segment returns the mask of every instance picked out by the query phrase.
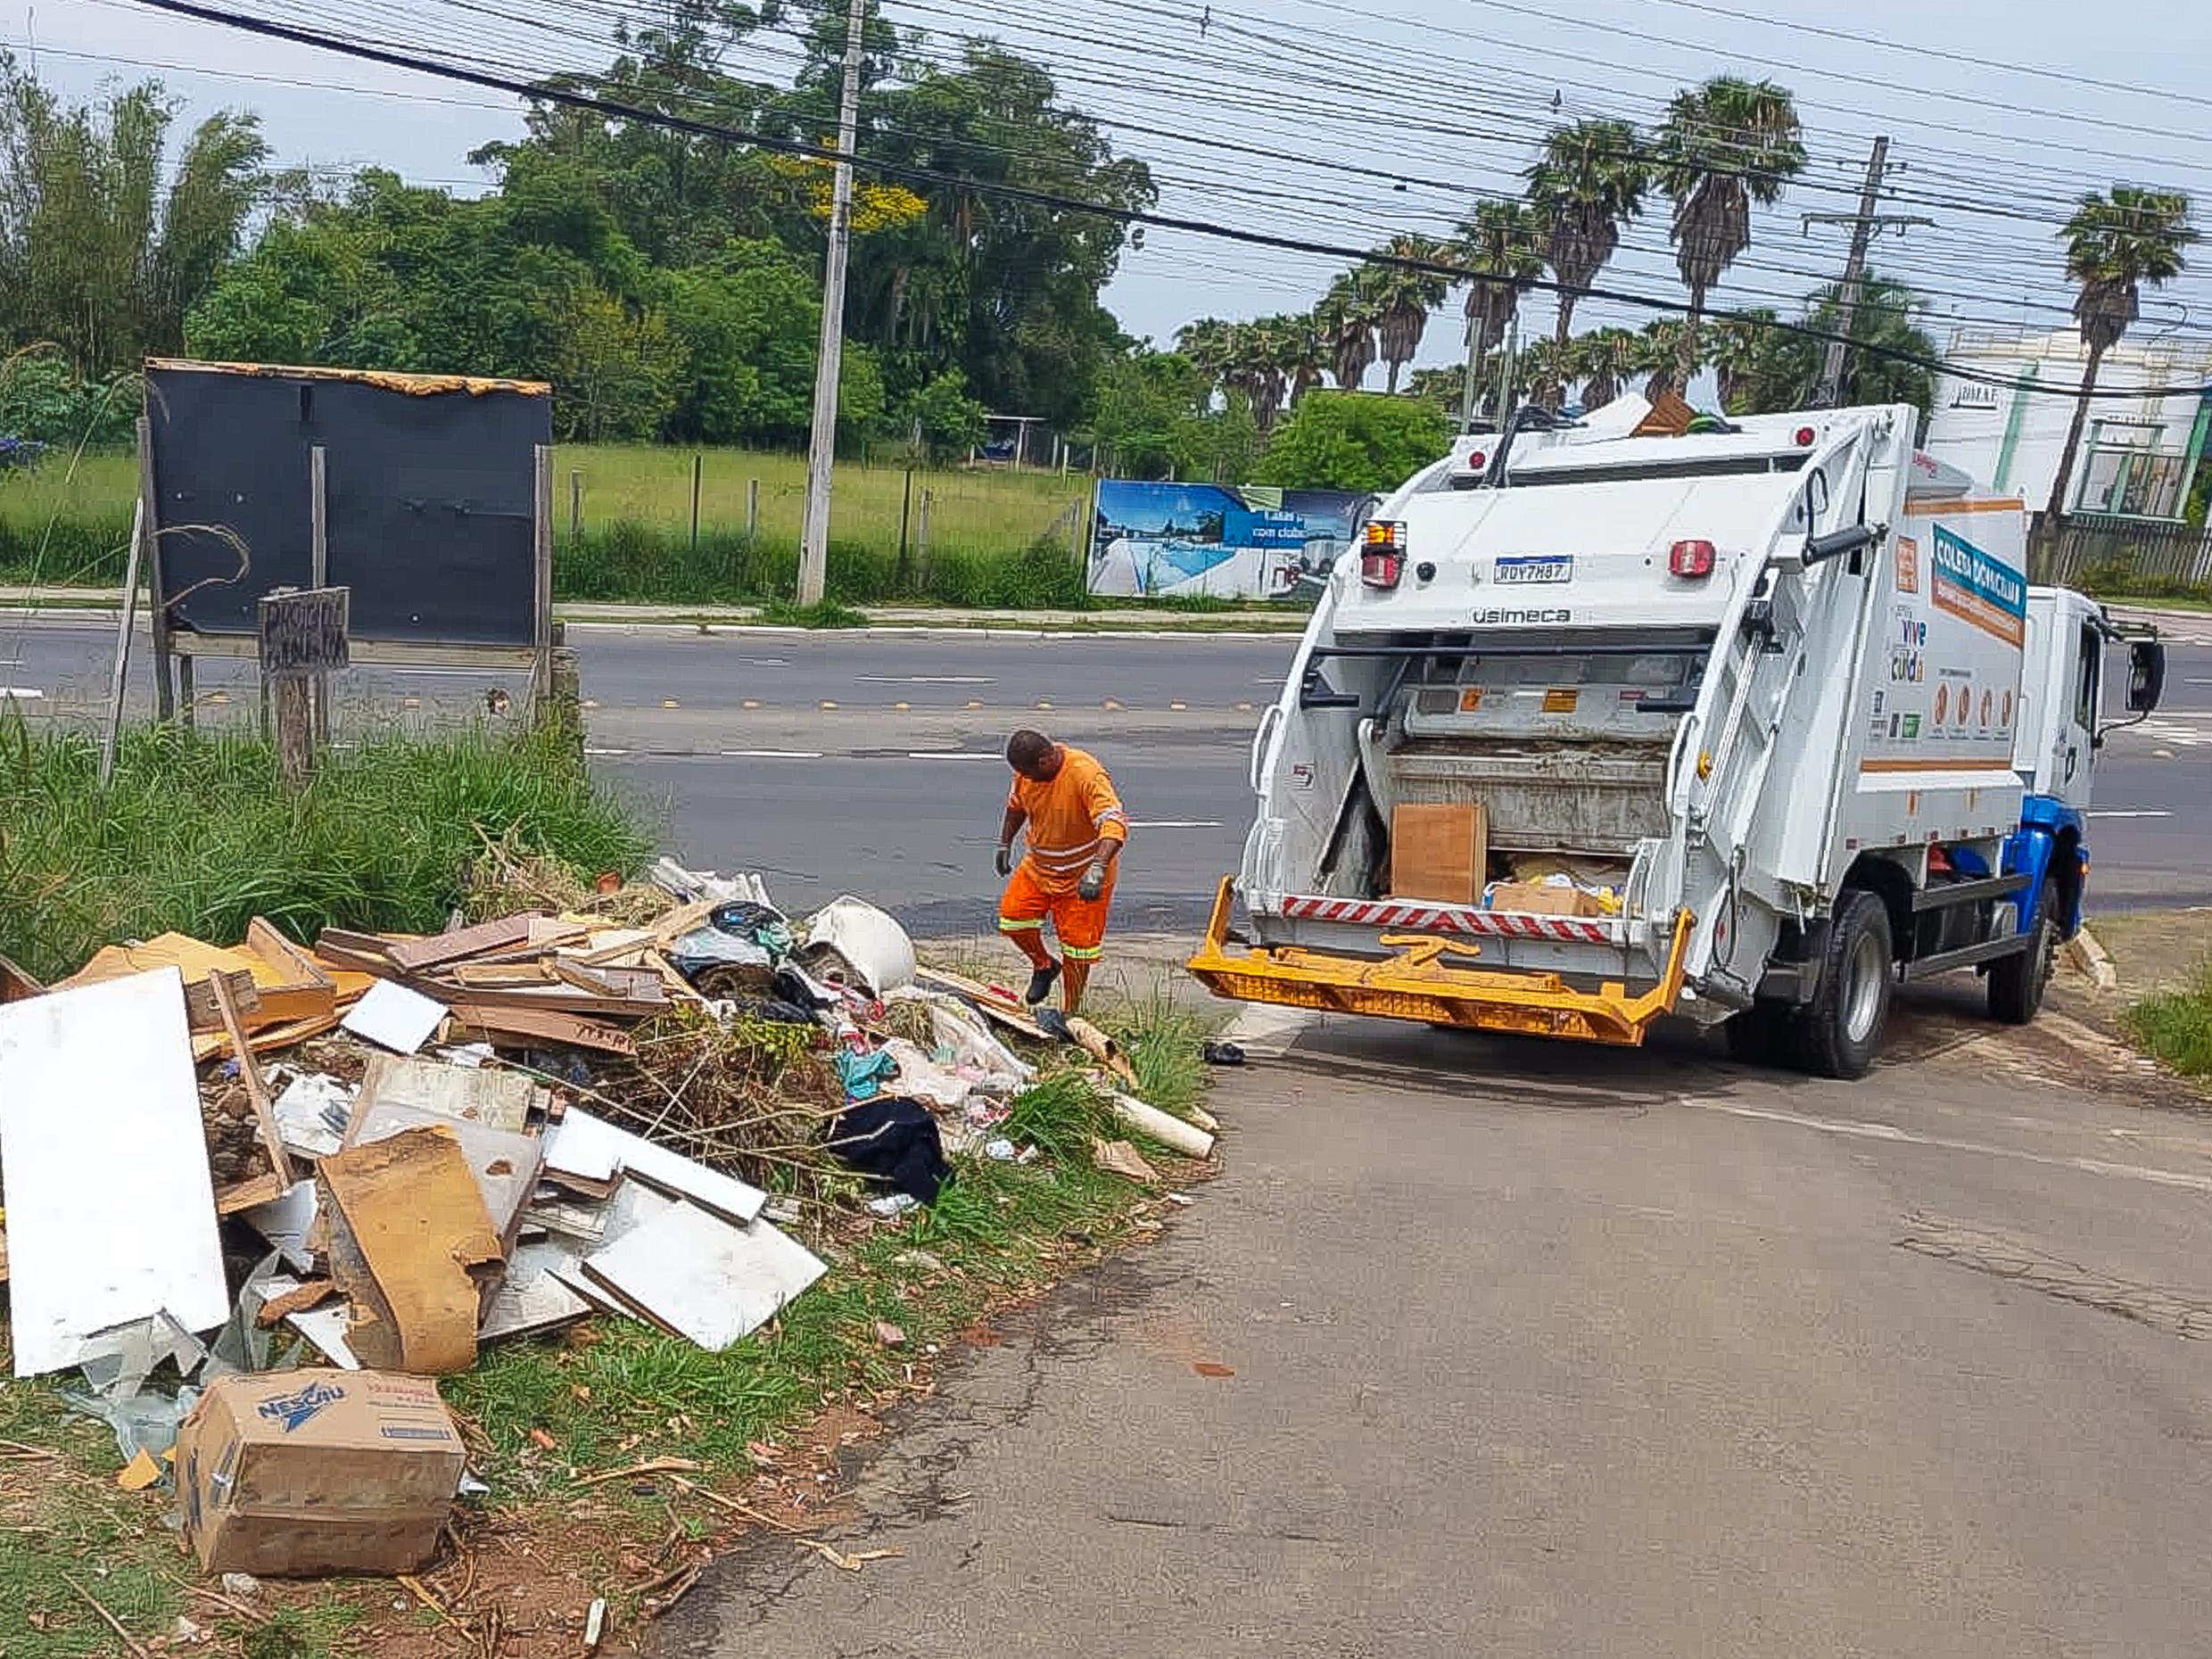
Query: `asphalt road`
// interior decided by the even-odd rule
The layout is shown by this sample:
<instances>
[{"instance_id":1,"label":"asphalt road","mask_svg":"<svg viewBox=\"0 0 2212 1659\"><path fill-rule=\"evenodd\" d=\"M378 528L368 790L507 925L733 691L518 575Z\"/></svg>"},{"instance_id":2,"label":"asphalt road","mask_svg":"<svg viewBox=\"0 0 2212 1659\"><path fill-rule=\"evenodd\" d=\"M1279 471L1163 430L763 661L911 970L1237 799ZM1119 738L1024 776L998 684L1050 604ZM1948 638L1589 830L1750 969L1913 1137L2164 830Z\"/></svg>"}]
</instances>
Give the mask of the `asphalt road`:
<instances>
[{"instance_id":1,"label":"asphalt road","mask_svg":"<svg viewBox=\"0 0 2212 1659\"><path fill-rule=\"evenodd\" d=\"M1377 1027L1313 1029L1286 1054L1224 1076L1209 1104L1227 1123L1225 1165L1161 1240L1000 1325L997 1345L967 1349L880 1446L850 1453L853 1523L827 1534L842 1550L893 1552L848 1573L770 1533L717 1569L661 1628L649 1652L700 1658L917 1659L940 1655L1387 1659L1633 1655L1641 1659L1816 1659L1920 1654L1967 1659L2207 1655L2201 1543L2212 1523L2212 1378L2200 1337L2212 1333L2212 1129L2205 1119L2095 1097L2071 1084L2116 1063L2099 1045L1920 1016L1920 1058L1845 1085L1741 1070L1680 1047L1626 1053Z\"/></svg>"},{"instance_id":2,"label":"asphalt road","mask_svg":"<svg viewBox=\"0 0 2212 1659\"><path fill-rule=\"evenodd\" d=\"M995 757L1012 727L1031 722L1096 750L1113 770L1139 827L1119 896L1123 925L1184 930L1201 920L1217 880L1235 865L1250 812L1246 756L1259 710L1275 694L1293 646L1289 638L841 634L575 626L594 765L660 816L669 845L697 866L761 871L784 904L801 909L855 887L894 906L918 931L967 931L986 926L996 889L989 862L1003 783ZM2212 840L2200 828L2212 805L2212 620L2174 649L2166 706L2150 723L2115 735L2100 765L2092 908L2212 903ZM104 698L112 630L67 619L33 623L0 613L0 687L40 694L19 706L45 716L89 722ZM338 690L345 726L483 716L492 681L466 673L352 670ZM245 667L207 664L198 683L209 719L251 719L257 694ZM131 686L136 707L151 699L142 650Z\"/></svg>"}]
</instances>

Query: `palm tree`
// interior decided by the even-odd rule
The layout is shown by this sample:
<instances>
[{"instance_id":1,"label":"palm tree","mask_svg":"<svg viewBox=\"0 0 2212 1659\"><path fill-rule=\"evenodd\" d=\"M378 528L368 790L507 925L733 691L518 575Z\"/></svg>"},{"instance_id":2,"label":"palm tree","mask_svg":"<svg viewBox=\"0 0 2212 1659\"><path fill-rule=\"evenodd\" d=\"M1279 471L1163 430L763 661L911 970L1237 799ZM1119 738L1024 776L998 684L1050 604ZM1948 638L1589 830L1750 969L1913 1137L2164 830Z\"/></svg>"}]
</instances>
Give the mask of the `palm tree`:
<instances>
[{"instance_id":1,"label":"palm tree","mask_svg":"<svg viewBox=\"0 0 2212 1659\"><path fill-rule=\"evenodd\" d=\"M1675 95L1655 140L1659 181L1674 203L1671 236L1676 248L1679 271L1691 295L1688 326L1682 335L1680 381L1686 385L1694 372L1697 351L1696 337L1707 295L1729 267L1751 243L1751 206L1771 204L1806 163L1801 125L1791 93L1772 82L1723 76Z\"/></svg>"},{"instance_id":2,"label":"palm tree","mask_svg":"<svg viewBox=\"0 0 2212 1659\"><path fill-rule=\"evenodd\" d=\"M1556 128L1548 136L1539 159L1527 172L1529 204L1543 227L1546 255L1560 285L1555 342L1564 352L1570 336L1573 305L1617 249L1624 226L1637 214L1653 179L1634 128L1625 121L1593 119Z\"/></svg>"},{"instance_id":3,"label":"palm tree","mask_svg":"<svg viewBox=\"0 0 2212 1659\"><path fill-rule=\"evenodd\" d=\"M1656 405L1670 393L1681 397L1699 367L1695 325L1686 318L1660 318L1647 323L1637 337L1639 348L1636 367L1646 373L1645 396Z\"/></svg>"},{"instance_id":4,"label":"palm tree","mask_svg":"<svg viewBox=\"0 0 2212 1659\"><path fill-rule=\"evenodd\" d=\"M1287 315L1269 319L1280 336L1275 358L1275 367L1288 379L1285 407L1293 409L1307 392L1321 383L1329 366L1330 355L1312 315Z\"/></svg>"},{"instance_id":5,"label":"palm tree","mask_svg":"<svg viewBox=\"0 0 2212 1659\"><path fill-rule=\"evenodd\" d=\"M1273 317L1257 320L1237 330L1241 351L1237 372L1252 405L1255 425L1263 434L1270 431L1284 404L1290 383L1283 365L1292 345L1290 318Z\"/></svg>"},{"instance_id":6,"label":"palm tree","mask_svg":"<svg viewBox=\"0 0 2212 1659\"><path fill-rule=\"evenodd\" d=\"M1572 376L1572 345L1562 345L1557 340L1539 338L1531 342L1520 351L1515 375L1520 389L1525 391L1531 402L1543 409L1556 411L1563 405L1565 385Z\"/></svg>"},{"instance_id":7,"label":"palm tree","mask_svg":"<svg viewBox=\"0 0 2212 1659\"><path fill-rule=\"evenodd\" d=\"M1721 407L1726 414L1764 412L1745 401L1761 372L1771 358L1771 342L1780 337L1774 326L1779 318L1772 308L1760 307L1740 310L1701 333L1707 361L1716 371ZM1776 408L1794 407L1794 403L1779 403Z\"/></svg>"},{"instance_id":8,"label":"palm tree","mask_svg":"<svg viewBox=\"0 0 2212 1659\"><path fill-rule=\"evenodd\" d=\"M1595 411L1618 398L1622 382L1642 364L1642 343L1637 334L1624 327L1608 326L1594 329L1574 339L1570 345L1572 373L1583 382L1582 403L1585 410Z\"/></svg>"},{"instance_id":9,"label":"palm tree","mask_svg":"<svg viewBox=\"0 0 2212 1659\"><path fill-rule=\"evenodd\" d=\"M1236 326L1217 318L1205 318L1185 325L1176 332L1176 347L1203 378L1209 392L1224 386L1232 361L1233 331Z\"/></svg>"},{"instance_id":10,"label":"palm tree","mask_svg":"<svg viewBox=\"0 0 2212 1659\"><path fill-rule=\"evenodd\" d=\"M2189 222L2191 202L2183 193L2115 185L2107 195L2092 192L2084 196L2060 234L2066 244L2066 272L2078 288L2074 311L2088 359L2048 506L2047 519L2054 523L2062 514L2090 404L2104 356L2139 316L2141 285L2160 285L2176 276L2184 267L2184 250L2200 237Z\"/></svg>"},{"instance_id":11,"label":"palm tree","mask_svg":"<svg viewBox=\"0 0 2212 1659\"><path fill-rule=\"evenodd\" d=\"M1508 199L1483 202L1460 227L1455 257L1471 276L1465 310L1474 333L1473 347L1477 356L1486 356L1501 344L1523 296L1545 267L1543 225L1526 202Z\"/></svg>"},{"instance_id":12,"label":"palm tree","mask_svg":"<svg viewBox=\"0 0 2212 1659\"><path fill-rule=\"evenodd\" d=\"M1314 320L1323 343L1330 354L1332 368L1340 389L1358 391L1367 369L1376 359L1376 310L1366 284L1364 271L1356 270L1339 277L1315 310Z\"/></svg>"},{"instance_id":13,"label":"palm tree","mask_svg":"<svg viewBox=\"0 0 2212 1659\"><path fill-rule=\"evenodd\" d=\"M1869 272L1863 276L1851 323L1839 400L1845 406L1911 403L1926 411L1932 402L1936 344L1914 319L1927 309L1927 301L1917 291L1900 280ZM1807 324L1820 334L1842 331L1842 285L1830 284L1813 294L1807 313ZM1812 355L1812 342L1805 341L1808 358Z\"/></svg>"},{"instance_id":14,"label":"palm tree","mask_svg":"<svg viewBox=\"0 0 2212 1659\"><path fill-rule=\"evenodd\" d=\"M1410 268L1405 264L1371 264L1365 269L1365 286L1375 310L1381 357L1388 369L1387 391L1396 393L1401 369L1417 351L1432 312L1443 304L1453 286L1448 278L1434 272ZM1375 252L1391 260L1437 266L1449 260L1451 252L1444 243L1428 236L1403 234L1391 238Z\"/></svg>"}]
</instances>

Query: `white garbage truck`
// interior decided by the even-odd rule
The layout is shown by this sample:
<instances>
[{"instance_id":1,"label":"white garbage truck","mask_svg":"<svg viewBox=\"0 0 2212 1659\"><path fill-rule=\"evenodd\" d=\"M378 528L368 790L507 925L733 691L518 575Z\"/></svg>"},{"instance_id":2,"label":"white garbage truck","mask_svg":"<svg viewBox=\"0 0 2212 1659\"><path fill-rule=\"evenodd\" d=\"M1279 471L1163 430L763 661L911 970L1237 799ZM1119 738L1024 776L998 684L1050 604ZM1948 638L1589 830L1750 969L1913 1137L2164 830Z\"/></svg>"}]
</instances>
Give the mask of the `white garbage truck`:
<instances>
[{"instance_id":1,"label":"white garbage truck","mask_svg":"<svg viewBox=\"0 0 2212 1659\"><path fill-rule=\"evenodd\" d=\"M1663 1016L1726 1027L1732 1046L1834 1077L1861 1076L1874 1061L1895 985L1954 969L1983 972L1995 1016L2025 1022L2041 1003L2059 943L2079 928L2088 865L2086 824L2106 649L2120 637L2092 598L2027 584L2026 510L1917 450L1909 405L1771 415L1665 429L1643 400L1627 397L1580 421L1521 410L1499 434L1475 434L1381 501L1333 573L1250 751L1258 809L1237 876L1223 881L1192 972L1226 998L1632 1045ZM2139 717L2156 705L2165 673L2160 645L2131 641L2125 706Z\"/></svg>"}]
</instances>

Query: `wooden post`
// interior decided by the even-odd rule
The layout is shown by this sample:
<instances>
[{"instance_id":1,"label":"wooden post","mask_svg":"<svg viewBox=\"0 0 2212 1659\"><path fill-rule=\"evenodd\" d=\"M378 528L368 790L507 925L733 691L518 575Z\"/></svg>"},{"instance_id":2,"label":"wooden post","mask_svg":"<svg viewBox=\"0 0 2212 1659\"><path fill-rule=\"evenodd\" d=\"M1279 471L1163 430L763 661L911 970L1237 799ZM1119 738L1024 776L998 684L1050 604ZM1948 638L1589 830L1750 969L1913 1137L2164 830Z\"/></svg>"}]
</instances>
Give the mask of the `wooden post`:
<instances>
[{"instance_id":1,"label":"wooden post","mask_svg":"<svg viewBox=\"0 0 2212 1659\"><path fill-rule=\"evenodd\" d=\"M260 598L257 609L260 665L264 684L270 687L280 772L288 789L303 788L313 768L315 747L310 688L314 679L346 663L350 593L346 589L279 590Z\"/></svg>"},{"instance_id":2,"label":"wooden post","mask_svg":"<svg viewBox=\"0 0 2212 1659\"><path fill-rule=\"evenodd\" d=\"M227 981L220 971L210 975L209 984L225 1030L236 1052L240 1077L244 1085L274 1174L287 1190L297 1177L275 1117L273 1102L244 1030ZM283 682L305 687L304 678Z\"/></svg>"},{"instance_id":3,"label":"wooden post","mask_svg":"<svg viewBox=\"0 0 2212 1659\"><path fill-rule=\"evenodd\" d=\"M534 710L538 728L555 736L570 749L580 764L583 758L583 730L579 666L576 651L565 644L565 624L556 622L553 625L554 643L550 658L549 695Z\"/></svg>"},{"instance_id":4,"label":"wooden post","mask_svg":"<svg viewBox=\"0 0 2212 1659\"><path fill-rule=\"evenodd\" d=\"M929 550L930 540L930 520L934 491L925 486L921 494L917 529L917 562L920 574L922 590L927 591L932 576Z\"/></svg>"},{"instance_id":5,"label":"wooden post","mask_svg":"<svg viewBox=\"0 0 2212 1659\"><path fill-rule=\"evenodd\" d=\"M196 714L195 660L187 651L177 656L177 707L179 722L186 730L196 730Z\"/></svg>"},{"instance_id":6,"label":"wooden post","mask_svg":"<svg viewBox=\"0 0 2212 1659\"><path fill-rule=\"evenodd\" d=\"M909 535L913 489L913 467L910 465L905 468L903 489L901 519L897 556L895 574L895 585L904 593L909 569Z\"/></svg>"},{"instance_id":7,"label":"wooden post","mask_svg":"<svg viewBox=\"0 0 2212 1659\"><path fill-rule=\"evenodd\" d=\"M145 502L142 497L135 508L131 537L128 549L107 722L104 729L98 775L98 786L103 792L111 780L126 697L128 666L134 632L136 594L144 541Z\"/></svg>"},{"instance_id":8,"label":"wooden post","mask_svg":"<svg viewBox=\"0 0 2212 1659\"><path fill-rule=\"evenodd\" d=\"M310 449L310 588L319 590L328 586L326 450L318 443ZM314 739L319 745L328 745L328 675L317 674L310 684Z\"/></svg>"},{"instance_id":9,"label":"wooden post","mask_svg":"<svg viewBox=\"0 0 2212 1659\"><path fill-rule=\"evenodd\" d=\"M583 487L583 476L581 470L572 470L570 484L569 528L572 543L581 539ZM549 519L550 512L549 482L545 492Z\"/></svg>"},{"instance_id":10,"label":"wooden post","mask_svg":"<svg viewBox=\"0 0 2212 1659\"><path fill-rule=\"evenodd\" d=\"M537 655L532 684L532 697L541 701L549 695L551 679L553 524L552 449L549 446L535 447L534 530L534 622L533 642ZM572 516L580 511L582 472L572 473Z\"/></svg>"},{"instance_id":11,"label":"wooden post","mask_svg":"<svg viewBox=\"0 0 2212 1659\"><path fill-rule=\"evenodd\" d=\"M700 505L703 464L703 457L695 451L691 486L690 549L695 557L698 548L700 520Z\"/></svg>"},{"instance_id":12,"label":"wooden post","mask_svg":"<svg viewBox=\"0 0 2212 1659\"><path fill-rule=\"evenodd\" d=\"M139 466L139 498L143 541L151 555L148 560L150 613L157 720L165 723L175 717L176 704L170 674L171 660L169 629L161 571L159 504L154 476L151 418L141 415L136 424Z\"/></svg>"},{"instance_id":13,"label":"wooden post","mask_svg":"<svg viewBox=\"0 0 2212 1659\"><path fill-rule=\"evenodd\" d=\"M759 498L759 480L755 477L748 481L746 532L748 545L756 540L757 532Z\"/></svg>"}]
</instances>

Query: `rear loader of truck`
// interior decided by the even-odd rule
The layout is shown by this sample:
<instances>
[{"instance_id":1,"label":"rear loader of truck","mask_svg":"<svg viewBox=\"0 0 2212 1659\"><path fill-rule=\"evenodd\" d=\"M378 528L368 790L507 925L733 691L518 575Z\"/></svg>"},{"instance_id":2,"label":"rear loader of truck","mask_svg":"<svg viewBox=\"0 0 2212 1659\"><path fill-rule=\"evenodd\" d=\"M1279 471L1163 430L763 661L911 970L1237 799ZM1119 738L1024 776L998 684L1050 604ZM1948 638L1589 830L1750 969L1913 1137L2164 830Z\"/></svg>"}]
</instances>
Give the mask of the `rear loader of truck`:
<instances>
[{"instance_id":1,"label":"rear loader of truck","mask_svg":"<svg viewBox=\"0 0 2212 1659\"><path fill-rule=\"evenodd\" d=\"M2015 754L2068 697L2072 649L2051 647L2074 614L2038 592L2038 656L2023 682L2030 623L2023 509L1915 450L1909 406L1747 417L1726 430L1645 436L1646 405L1631 397L1572 425L1523 411L1502 435L1472 437L1382 503L1331 581L1251 751L1259 808L1237 877L1223 884L1192 972L1227 998L1632 1045L1664 1014L1728 1027L1731 1040L1831 1076L1858 1076L1871 1063L1895 982L1969 966L1988 975L1995 1011L2022 1020L2035 1011L2058 941L2079 919L2080 823L2096 709L2090 692L2076 801L2059 800L2037 838ZM1250 936L1230 937L1240 897Z\"/></svg>"}]
</instances>

